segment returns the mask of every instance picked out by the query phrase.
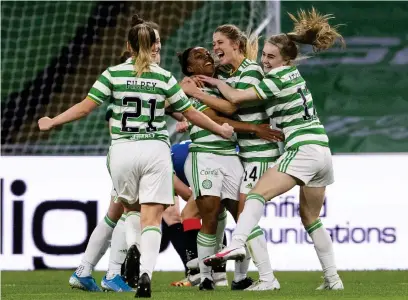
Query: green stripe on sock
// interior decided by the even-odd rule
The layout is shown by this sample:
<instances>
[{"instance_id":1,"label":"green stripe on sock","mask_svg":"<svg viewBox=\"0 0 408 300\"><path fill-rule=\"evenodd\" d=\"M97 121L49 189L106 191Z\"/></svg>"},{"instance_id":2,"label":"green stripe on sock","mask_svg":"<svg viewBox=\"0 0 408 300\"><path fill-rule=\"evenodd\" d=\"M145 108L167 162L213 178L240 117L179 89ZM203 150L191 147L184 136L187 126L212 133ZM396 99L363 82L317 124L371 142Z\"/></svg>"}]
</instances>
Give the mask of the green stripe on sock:
<instances>
[{"instance_id":1,"label":"green stripe on sock","mask_svg":"<svg viewBox=\"0 0 408 300\"><path fill-rule=\"evenodd\" d=\"M112 228L114 228L116 225L116 223L114 222L106 215L104 218L105 223Z\"/></svg>"},{"instance_id":2,"label":"green stripe on sock","mask_svg":"<svg viewBox=\"0 0 408 300\"><path fill-rule=\"evenodd\" d=\"M135 215L140 216L140 212L134 211L130 211L126 214L122 214L122 216L125 215L125 219L127 216Z\"/></svg>"},{"instance_id":3,"label":"green stripe on sock","mask_svg":"<svg viewBox=\"0 0 408 300\"><path fill-rule=\"evenodd\" d=\"M198 233L198 237L199 237L206 240L216 240L216 235L214 234L207 234L200 232Z\"/></svg>"},{"instance_id":4,"label":"green stripe on sock","mask_svg":"<svg viewBox=\"0 0 408 300\"><path fill-rule=\"evenodd\" d=\"M245 201L252 200L257 200L263 204L264 205L266 201L265 200L263 196L259 194L253 193L249 193L251 194L248 194Z\"/></svg>"},{"instance_id":5,"label":"green stripe on sock","mask_svg":"<svg viewBox=\"0 0 408 300\"><path fill-rule=\"evenodd\" d=\"M264 235L264 233L262 229L258 226L256 226L251 232L247 239L247 242L259 236Z\"/></svg>"},{"instance_id":6,"label":"green stripe on sock","mask_svg":"<svg viewBox=\"0 0 408 300\"><path fill-rule=\"evenodd\" d=\"M200 231L197 236L197 244L204 247L212 247L216 246L216 235L201 233Z\"/></svg>"},{"instance_id":7,"label":"green stripe on sock","mask_svg":"<svg viewBox=\"0 0 408 300\"><path fill-rule=\"evenodd\" d=\"M140 234L142 234L148 231L155 231L159 233L161 236L161 231L159 227L153 226L146 226L142 231L142 233Z\"/></svg>"},{"instance_id":8,"label":"green stripe on sock","mask_svg":"<svg viewBox=\"0 0 408 300\"><path fill-rule=\"evenodd\" d=\"M305 227L305 228L309 235L317 229L323 226L322 222L321 222L320 218L316 220L316 221L309 225Z\"/></svg>"}]
</instances>

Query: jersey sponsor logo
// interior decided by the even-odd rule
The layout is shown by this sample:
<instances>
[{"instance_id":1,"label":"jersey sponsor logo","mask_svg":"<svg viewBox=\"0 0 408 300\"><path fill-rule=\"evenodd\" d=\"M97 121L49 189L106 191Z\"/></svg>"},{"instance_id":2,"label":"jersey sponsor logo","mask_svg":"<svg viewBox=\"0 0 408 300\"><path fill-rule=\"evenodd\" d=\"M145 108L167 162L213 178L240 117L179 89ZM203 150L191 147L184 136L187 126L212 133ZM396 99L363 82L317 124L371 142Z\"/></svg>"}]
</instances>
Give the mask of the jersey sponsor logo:
<instances>
[{"instance_id":1,"label":"jersey sponsor logo","mask_svg":"<svg viewBox=\"0 0 408 300\"><path fill-rule=\"evenodd\" d=\"M212 169L208 168L204 170L202 170L200 171L200 175L204 175L208 176L206 175L218 176L220 171L219 169Z\"/></svg>"},{"instance_id":2,"label":"jersey sponsor logo","mask_svg":"<svg viewBox=\"0 0 408 300\"><path fill-rule=\"evenodd\" d=\"M205 189L211 189L212 185L212 181L208 179L205 179L202 183L202 187Z\"/></svg>"}]
</instances>

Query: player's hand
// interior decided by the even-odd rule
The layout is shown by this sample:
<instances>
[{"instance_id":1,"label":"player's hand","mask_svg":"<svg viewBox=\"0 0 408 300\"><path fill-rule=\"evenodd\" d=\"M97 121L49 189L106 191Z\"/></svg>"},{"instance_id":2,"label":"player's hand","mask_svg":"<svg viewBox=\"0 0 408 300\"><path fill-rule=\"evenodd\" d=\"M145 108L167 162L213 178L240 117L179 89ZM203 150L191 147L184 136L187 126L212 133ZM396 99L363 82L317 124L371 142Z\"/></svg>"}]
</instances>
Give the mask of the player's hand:
<instances>
[{"instance_id":1,"label":"player's hand","mask_svg":"<svg viewBox=\"0 0 408 300\"><path fill-rule=\"evenodd\" d=\"M214 87L219 86L217 85L221 82L220 80L216 78L210 77L203 75L197 75L196 77L201 81L206 83L210 85L211 86L216 86Z\"/></svg>"},{"instance_id":2,"label":"player's hand","mask_svg":"<svg viewBox=\"0 0 408 300\"><path fill-rule=\"evenodd\" d=\"M256 125L256 130L255 132L256 136L262 139L273 142L281 142L284 140L284 136L282 132L277 130L271 129L269 124L259 124L261 125Z\"/></svg>"},{"instance_id":3,"label":"player's hand","mask_svg":"<svg viewBox=\"0 0 408 300\"><path fill-rule=\"evenodd\" d=\"M44 117L38 120L38 124L40 131L47 131L53 128L54 126L53 121L54 120L48 117Z\"/></svg>"},{"instance_id":4,"label":"player's hand","mask_svg":"<svg viewBox=\"0 0 408 300\"><path fill-rule=\"evenodd\" d=\"M230 139L232 136L234 132L234 131L233 127L226 123L225 123L221 126L222 128L220 134L223 138Z\"/></svg>"},{"instance_id":5,"label":"player's hand","mask_svg":"<svg viewBox=\"0 0 408 300\"><path fill-rule=\"evenodd\" d=\"M180 121L182 122L177 122L176 127L176 131L179 133L183 133L187 131L188 129L188 122L184 121Z\"/></svg>"},{"instance_id":6,"label":"player's hand","mask_svg":"<svg viewBox=\"0 0 408 300\"><path fill-rule=\"evenodd\" d=\"M185 93L190 96L192 96L192 94L198 90L198 89L195 82L190 78L189 77L186 77L181 81L180 85L184 92Z\"/></svg>"},{"instance_id":7,"label":"player's hand","mask_svg":"<svg viewBox=\"0 0 408 300\"><path fill-rule=\"evenodd\" d=\"M203 88L205 87L205 83L201 81L197 75L194 75L190 77L191 79L192 80L193 80L198 88Z\"/></svg>"}]
</instances>

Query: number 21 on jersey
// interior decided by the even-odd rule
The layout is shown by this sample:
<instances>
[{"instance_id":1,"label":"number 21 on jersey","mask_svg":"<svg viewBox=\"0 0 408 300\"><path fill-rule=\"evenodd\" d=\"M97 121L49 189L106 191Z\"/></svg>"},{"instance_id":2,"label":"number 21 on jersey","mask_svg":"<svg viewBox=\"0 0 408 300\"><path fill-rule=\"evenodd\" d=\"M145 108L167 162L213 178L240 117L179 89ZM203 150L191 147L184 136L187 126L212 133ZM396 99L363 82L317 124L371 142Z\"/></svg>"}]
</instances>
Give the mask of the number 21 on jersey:
<instances>
[{"instance_id":1,"label":"number 21 on jersey","mask_svg":"<svg viewBox=\"0 0 408 300\"><path fill-rule=\"evenodd\" d=\"M126 97L122 99L122 107L129 107L130 102L135 104L135 110L132 112L124 112L122 115L122 121L121 119L122 126L121 131L126 132L139 133L140 129L138 126L127 126L128 118L135 118L133 119L139 118L142 114L143 100L137 97ZM157 105L156 99L151 99L147 101L149 106L149 114L147 122L146 132L152 132L157 130L157 128L153 126L153 122L155 118L156 108L156 103Z\"/></svg>"}]
</instances>

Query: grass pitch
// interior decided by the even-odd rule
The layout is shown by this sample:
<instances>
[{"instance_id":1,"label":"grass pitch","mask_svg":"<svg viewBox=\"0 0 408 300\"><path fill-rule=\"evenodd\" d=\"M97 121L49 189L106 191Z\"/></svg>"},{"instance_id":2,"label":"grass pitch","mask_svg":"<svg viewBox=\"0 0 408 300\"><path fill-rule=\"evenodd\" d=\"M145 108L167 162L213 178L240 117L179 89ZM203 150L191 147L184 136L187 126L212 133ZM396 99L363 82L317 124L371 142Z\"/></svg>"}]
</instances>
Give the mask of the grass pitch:
<instances>
[{"instance_id":1,"label":"grass pitch","mask_svg":"<svg viewBox=\"0 0 408 300\"><path fill-rule=\"evenodd\" d=\"M228 288L219 288L212 292L200 292L197 287L171 287L170 282L183 278L183 273L175 272L158 272L154 273L152 289L152 299L169 300L198 299L202 300L213 299L231 300L296 299L402 299L408 299L408 271L369 271L361 272L353 271L351 272L339 272L343 280L345 287L345 291L315 291L316 287L322 282L321 272L275 272L281 284L281 291L251 292L233 292ZM58 271L50 270L48 271L1 272L1 293L2 299L30 300L43 299L61 300L66 299L134 299L134 293L90 293L72 289L67 284L72 271ZM95 272L94 276L99 286L103 273ZM229 273L229 279L233 279L233 274ZM253 278L257 278L257 274L250 274Z\"/></svg>"}]
</instances>

